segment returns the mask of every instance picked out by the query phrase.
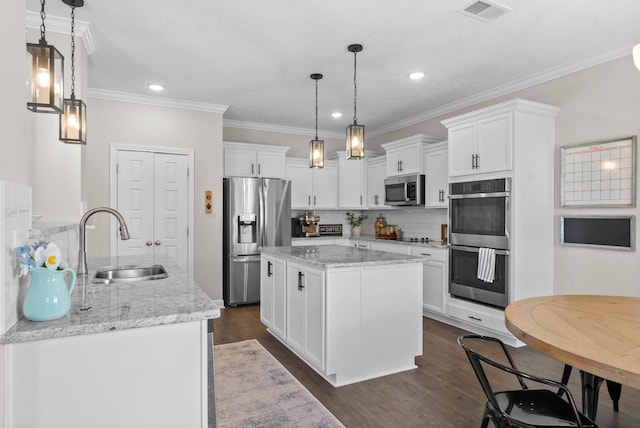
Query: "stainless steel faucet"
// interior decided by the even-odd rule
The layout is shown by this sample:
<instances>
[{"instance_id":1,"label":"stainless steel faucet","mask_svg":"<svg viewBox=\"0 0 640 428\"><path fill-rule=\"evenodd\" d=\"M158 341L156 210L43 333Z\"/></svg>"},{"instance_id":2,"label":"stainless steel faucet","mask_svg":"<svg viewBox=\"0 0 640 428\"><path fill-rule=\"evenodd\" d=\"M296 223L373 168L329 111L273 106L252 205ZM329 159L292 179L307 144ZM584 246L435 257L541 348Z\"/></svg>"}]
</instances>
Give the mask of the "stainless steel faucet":
<instances>
[{"instance_id":1,"label":"stainless steel faucet","mask_svg":"<svg viewBox=\"0 0 640 428\"><path fill-rule=\"evenodd\" d=\"M81 217L79 228L79 261L77 271L77 275L85 275L88 273L86 256L86 247L85 245L86 241L85 237L86 229L86 224L89 218L94 214L98 212L106 212L115 216L119 223L120 234L122 240L128 240L130 237L124 217L117 210L107 207L98 207L89 210Z\"/></svg>"}]
</instances>

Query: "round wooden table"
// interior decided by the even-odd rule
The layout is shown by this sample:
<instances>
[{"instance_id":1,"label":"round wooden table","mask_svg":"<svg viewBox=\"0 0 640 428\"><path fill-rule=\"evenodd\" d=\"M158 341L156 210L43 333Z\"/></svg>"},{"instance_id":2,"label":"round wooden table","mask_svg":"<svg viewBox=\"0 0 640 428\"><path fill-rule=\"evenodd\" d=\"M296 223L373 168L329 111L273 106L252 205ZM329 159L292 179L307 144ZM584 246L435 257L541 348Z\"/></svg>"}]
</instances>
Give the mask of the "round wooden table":
<instances>
[{"instance_id":1,"label":"round wooden table","mask_svg":"<svg viewBox=\"0 0 640 428\"><path fill-rule=\"evenodd\" d=\"M578 295L557 295L520 300L509 305L505 310L505 323L510 332L523 342L542 353L580 370L583 390L583 411L587 416L595 418L599 387L603 379L614 382L640 388L640 298L616 296Z\"/></svg>"}]
</instances>

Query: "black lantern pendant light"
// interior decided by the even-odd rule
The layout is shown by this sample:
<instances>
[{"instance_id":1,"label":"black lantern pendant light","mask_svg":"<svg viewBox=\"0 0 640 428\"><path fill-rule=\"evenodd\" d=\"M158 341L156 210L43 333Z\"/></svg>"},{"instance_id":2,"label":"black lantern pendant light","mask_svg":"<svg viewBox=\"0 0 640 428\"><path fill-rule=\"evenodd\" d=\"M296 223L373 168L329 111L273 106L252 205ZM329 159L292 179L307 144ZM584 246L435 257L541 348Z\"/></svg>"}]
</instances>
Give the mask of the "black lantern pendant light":
<instances>
[{"instance_id":1,"label":"black lantern pendant light","mask_svg":"<svg viewBox=\"0 0 640 428\"><path fill-rule=\"evenodd\" d=\"M315 80L315 139L311 140L309 144L310 168L324 168L324 141L318 139L318 80L324 78L322 74L315 73L310 75L311 79Z\"/></svg>"},{"instance_id":2,"label":"black lantern pendant light","mask_svg":"<svg viewBox=\"0 0 640 428\"><path fill-rule=\"evenodd\" d=\"M62 0L71 7L71 94L70 98L65 98L64 101L63 113L60 117L59 136L60 141L71 144L86 144L86 104L81 100L75 98L75 8L83 6L84 0Z\"/></svg>"},{"instance_id":3,"label":"black lantern pendant light","mask_svg":"<svg viewBox=\"0 0 640 428\"><path fill-rule=\"evenodd\" d=\"M354 159L358 160L365 157L364 150L364 125L359 125L357 122L357 78L356 70L357 71L356 55L363 50L363 46L359 44L353 44L348 46L349 52L354 52L354 109L353 124L348 126L346 130L347 137L346 140L346 145L347 159Z\"/></svg>"},{"instance_id":4,"label":"black lantern pendant light","mask_svg":"<svg viewBox=\"0 0 640 428\"><path fill-rule=\"evenodd\" d=\"M62 54L52 45L48 45L45 36L45 0L41 0L41 16L42 22L40 28L41 37L38 43L27 43L27 62L29 69L27 81L28 99L27 108L33 112L52 113L60 114L63 110L64 60Z\"/></svg>"}]
</instances>

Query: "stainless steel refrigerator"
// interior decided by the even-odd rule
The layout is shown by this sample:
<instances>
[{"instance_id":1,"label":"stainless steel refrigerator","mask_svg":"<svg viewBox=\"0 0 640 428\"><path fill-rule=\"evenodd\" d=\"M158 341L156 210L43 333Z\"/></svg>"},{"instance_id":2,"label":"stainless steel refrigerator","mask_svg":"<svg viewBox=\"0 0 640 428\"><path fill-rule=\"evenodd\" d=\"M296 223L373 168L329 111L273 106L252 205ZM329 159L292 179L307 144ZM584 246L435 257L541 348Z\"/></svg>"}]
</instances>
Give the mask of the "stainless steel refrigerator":
<instances>
[{"instance_id":1,"label":"stainless steel refrigerator","mask_svg":"<svg viewBox=\"0 0 640 428\"><path fill-rule=\"evenodd\" d=\"M223 246L223 298L226 306L231 306L260 302L260 261L259 248L263 246L291 246L291 206L290 181L278 179L233 177L223 178L223 223L224 227Z\"/></svg>"}]
</instances>

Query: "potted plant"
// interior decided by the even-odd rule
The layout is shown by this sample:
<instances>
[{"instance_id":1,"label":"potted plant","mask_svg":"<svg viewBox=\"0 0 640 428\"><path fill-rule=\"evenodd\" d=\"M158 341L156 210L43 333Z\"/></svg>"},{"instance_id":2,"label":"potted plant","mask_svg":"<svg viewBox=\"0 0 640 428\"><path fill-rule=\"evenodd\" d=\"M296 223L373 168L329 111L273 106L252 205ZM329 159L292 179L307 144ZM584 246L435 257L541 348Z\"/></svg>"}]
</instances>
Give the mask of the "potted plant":
<instances>
[{"instance_id":1,"label":"potted plant","mask_svg":"<svg viewBox=\"0 0 640 428\"><path fill-rule=\"evenodd\" d=\"M360 236L360 227L363 221L368 217L361 212L361 213L357 215L351 212L347 212L346 215L347 222L348 222L352 229L352 236Z\"/></svg>"}]
</instances>

